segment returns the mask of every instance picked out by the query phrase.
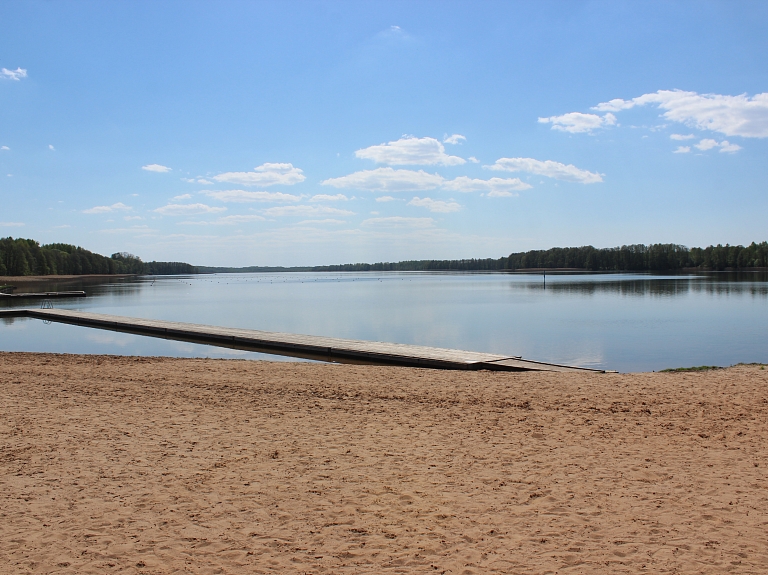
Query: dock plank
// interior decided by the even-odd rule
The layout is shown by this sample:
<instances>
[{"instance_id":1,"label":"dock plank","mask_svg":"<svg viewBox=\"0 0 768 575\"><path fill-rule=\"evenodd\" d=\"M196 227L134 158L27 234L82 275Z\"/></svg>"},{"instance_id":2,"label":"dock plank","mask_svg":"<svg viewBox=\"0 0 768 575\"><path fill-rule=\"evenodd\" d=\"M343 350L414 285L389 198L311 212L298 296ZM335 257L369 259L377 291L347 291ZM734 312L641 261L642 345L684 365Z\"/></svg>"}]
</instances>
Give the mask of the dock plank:
<instances>
[{"instance_id":1,"label":"dock plank","mask_svg":"<svg viewBox=\"0 0 768 575\"><path fill-rule=\"evenodd\" d=\"M0 318L25 316L45 320L161 338L281 355L336 362L423 367L442 369L481 369L505 371L582 371L601 372L598 370L525 360L518 356L506 356L497 354L405 344L356 340L299 334L264 331L118 316L88 312L56 309L12 309L0 311Z\"/></svg>"}]
</instances>

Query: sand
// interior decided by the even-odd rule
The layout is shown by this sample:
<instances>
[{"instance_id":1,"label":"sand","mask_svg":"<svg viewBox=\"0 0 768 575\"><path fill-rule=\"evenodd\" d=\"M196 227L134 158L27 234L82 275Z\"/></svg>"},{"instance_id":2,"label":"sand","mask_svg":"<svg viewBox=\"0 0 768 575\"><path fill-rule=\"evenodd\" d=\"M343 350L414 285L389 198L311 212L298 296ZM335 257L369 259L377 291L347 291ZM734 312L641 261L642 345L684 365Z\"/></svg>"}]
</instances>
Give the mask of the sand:
<instances>
[{"instance_id":1,"label":"sand","mask_svg":"<svg viewBox=\"0 0 768 575\"><path fill-rule=\"evenodd\" d=\"M241 361L0 353L0 573L452 573L768 573L768 369L745 366L703 373L649 374L534 374L447 372L401 368Z\"/></svg>"}]
</instances>

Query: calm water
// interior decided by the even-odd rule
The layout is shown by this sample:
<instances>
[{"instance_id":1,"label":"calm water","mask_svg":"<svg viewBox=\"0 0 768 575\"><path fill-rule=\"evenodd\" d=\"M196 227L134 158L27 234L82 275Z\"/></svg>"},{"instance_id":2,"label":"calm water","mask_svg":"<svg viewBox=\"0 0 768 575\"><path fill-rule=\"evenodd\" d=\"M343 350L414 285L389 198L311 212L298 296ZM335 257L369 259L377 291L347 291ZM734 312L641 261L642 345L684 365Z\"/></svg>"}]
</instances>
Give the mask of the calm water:
<instances>
[{"instance_id":1,"label":"calm water","mask_svg":"<svg viewBox=\"0 0 768 575\"><path fill-rule=\"evenodd\" d=\"M648 371L671 367L699 365L729 365L739 362L768 362L768 273L661 276L638 274L594 275L547 275L545 286L541 275L409 273L332 273L235 274L142 278L104 283L36 285L34 289L86 289L88 299L54 300L54 307L130 316L275 331L416 344L518 355L529 359L625 371ZM64 325L29 319L18 319L0 324L0 350L23 351L285 359L278 357ZM26 306L40 306L39 302L28 300Z\"/></svg>"}]
</instances>

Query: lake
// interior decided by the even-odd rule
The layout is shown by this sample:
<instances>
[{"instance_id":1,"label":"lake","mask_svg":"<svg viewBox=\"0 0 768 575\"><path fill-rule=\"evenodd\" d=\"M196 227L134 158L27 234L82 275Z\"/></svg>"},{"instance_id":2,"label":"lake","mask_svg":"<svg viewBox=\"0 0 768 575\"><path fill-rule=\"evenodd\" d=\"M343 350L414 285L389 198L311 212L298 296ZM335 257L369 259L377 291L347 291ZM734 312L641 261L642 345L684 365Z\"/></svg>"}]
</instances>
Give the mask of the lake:
<instances>
[{"instance_id":1,"label":"lake","mask_svg":"<svg viewBox=\"0 0 768 575\"><path fill-rule=\"evenodd\" d=\"M768 362L768 273L713 273L689 275L613 274L547 274L545 282L542 274L389 272L339 273L302 273L228 274L129 278L36 284L32 291L84 289L90 297L52 302L56 308L233 327L434 346L515 355L534 360L622 371L648 371L680 366L711 365L725 366L740 362ZM288 360L280 357L25 319L6 320L0 327L0 350L192 357L229 357ZM41 302L27 299L13 305L39 307Z\"/></svg>"}]
</instances>

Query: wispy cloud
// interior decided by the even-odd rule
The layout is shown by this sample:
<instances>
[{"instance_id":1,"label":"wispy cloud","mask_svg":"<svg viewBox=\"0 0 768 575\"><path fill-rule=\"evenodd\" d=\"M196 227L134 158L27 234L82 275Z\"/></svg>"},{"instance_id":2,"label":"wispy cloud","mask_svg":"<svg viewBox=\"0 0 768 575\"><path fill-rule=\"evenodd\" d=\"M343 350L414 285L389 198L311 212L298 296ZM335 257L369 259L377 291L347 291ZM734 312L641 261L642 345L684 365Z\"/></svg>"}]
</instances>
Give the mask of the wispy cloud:
<instances>
[{"instance_id":1,"label":"wispy cloud","mask_svg":"<svg viewBox=\"0 0 768 575\"><path fill-rule=\"evenodd\" d=\"M49 144L48 146L49 150L54 151L55 151L55 147L53 145Z\"/></svg>"},{"instance_id":2,"label":"wispy cloud","mask_svg":"<svg viewBox=\"0 0 768 575\"><path fill-rule=\"evenodd\" d=\"M213 177L212 179L218 182L223 182L249 186L253 186L258 185L262 186L283 185L294 185L300 183L306 179L301 169L295 167L290 163L266 163L257 167L251 172L226 172Z\"/></svg>"},{"instance_id":3,"label":"wispy cloud","mask_svg":"<svg viewBox=\"0 0 768 575\"><path fill-rule=\"evenodd\" d=\"M144 166L140 169L147 171L159 173L167 173L173 170L169 167L158 164L149 164Z\"/></svg>"},{"instance_id":4,"label":"wispy cloud","mask_svg":"<svg viewBox=\"0 0 768 575\"><path fill-rule=\"evenodd\" d=\"M691 150L690 146L679 146L672 152L675 153L680 154L685 153L689 153Z\"/></svg>"},{"instance_id":5,"label":"wispy cloud","mask_svg":"<svg viewBox=\"0 0 768 575\"><path fill-rule=\"evenodd\" d=\"M359 158L372 160L378 163L390 165L440 165L451 166L463 164L467 161L457 156L452 156L445 153L445 149L442 143L436 139L429 137L419 138L412 136L405 136L400 139L384 144L376 145L356 151L355 155Z\"/></svg>"},{"instance_id":6,"label":"wispy cloud","mask_svg":"<svg viewBox=\"0 0 768 575\"><path fill-rule=\"evenodd\" d=\"M411 217L393 216L391 217L386 217L370 218L362 221L360 226L372 228L394 229L411 228L422 229L434 227L435 223L434 219L430 217L425 218Z\"/></svg>"},{"instance_id":7,"label":"wispy cloud","mask_svg":"<svg viewBox=\"0 0 768 575\"><path fill-rule=\"evenodd\" d=\"M450 201L435 200L430 198L423 198L415 197L407 204L409 205L423 207L427 208L430 212L445 213L456 212L461 210L462 206L456 202Z\"/></svg>"},{"instance_id":8,"label":"wispy cloud","mask_svg":"<svg viewBox=\"0 0 768 575\"><path fill-rule=\"evenodd\" d=\"M183 194L172 197L172 200L176 201L180 200L191 199L191 194Z\"/></svg>"},{"instance_id":9,"label":"wispy cloud","mask_svg":"<svg viewBox=\"0 0 768 575\"><path fill-rule=\"evenodd\" d=\"M348 210L319 205L299 205L297 206L279 206L266 209L263 213L271 217L294 216L302 216L335 215L341 216L352 215L355 213Z\"/></svg>"},{"instance_id":10,"label":"wispy cloud","mask_svg":"<svg viewBox=\"0 0 768 575\"><path fill-rule=\"evenodd\" d=\"M83 209L83 213L90 214L96 214L114 212L114 211L131 210L132 208L120 202L107 206L97 206L84 210Z\"/></svg>"},{"instance_id":11,"label":"wispy cloud","mask_svg":"<svg viewBox=\"0 0 768 575\"><path fill-rule=\"evenodd\" d=\"M312 196L309 201L313 202L332 201L347 201L350 199L345 195L340 193L333 195L323 194L319 194Z\"/></svg>"},{"instance_id":12,"label":"wispy cloud","mask_svg":"<svg viewBox=\"0 0 768 575\"><path fill-rule=\"evenodd\" d=\"M552 124L552 129L562 131L573 133L590 133L594 130L616 124L616 118L613 114L608 113L603 116L592 114L576 112L571 112L559 116L543 117L538 118L538 123L548 123Z\"/></svg>"},{"instance_id":13,"label":"wispy cloud","mask_svg":"<svg viewBox=\"0 0 768 575\"><path fill-rule=\"evenodd\" d=\"M376 202L388 202L396 200L396 198L386 195L388 196L380 196L375 199Z\"/></svg>"},{"instance_id":14,"label":"wispy cloud","mask_svg":"<svg viewBox=\"0 0 768 575\"><path fill-rule=\"evenodd\" d=\"M683 135L679 134L670 134L670 139L678 141L683 141L692 139L696 138L694 134Z\"/></svg>"},{"instance_id":15,"label":"wispy cloud","mask_svg":"<svg viewBox=\"0 0 768 575\"><path fill-rule=\"evenodd\" d=\"M338 188L344 188L380 192L398 192L431 190L440 186L443 181L443 177L437 174L430 174L422 170L415 170L395 169L387 167L361 171L337 178L332 178L322 181L320 185L326 185Z\"/></svg>"},{"instance_id":16,"label":"wispy cloud","mask_svg":"<svg viewBox=\"0 0 768 575\"><path fill-rule=\"evenodd\" d=\"M462 192L482 192L495 197L508 196L517 195L512 193L514 191L520 191L532 188L530 184L523 182L518 178L491 178L487 180L470 178L466 176L461 176L454 179L444 182L441 187L446 190Z\"/></svg>"},{"instance_id":17,"label":"wispy cloud","mask_svg":"<svg viewBox=\"0 0 768 575\"><path fill-rule=\"evenodd\" d=\"M0 69L0 78L15 81L19 81L23 78L27 78L27 70L19 67L15 70L11 70L4 68Z\"/></svg>"},{"instance_id":18,"label":"wispy cloud","mask_svg":"<svg viewBox=\"0 0 768 575\"><path fill-rule=\"evenodd\" d=\"M566 165L555 161L550 160L542 161L530 158L500 158L495 164L482 167L493 170L516 172L524 172L543 176L564 181L588 184L602 182L602 178L603 174L596 173L581 169L571 164Z\"/></svg>"},{"instance_id":19,"label":"wispy cloud","mask_svg":"<svg viewBox=\"0 0 768 575\"><path fill-rule=\"evenodd\" d=\"M593 108L598 111L616 112L629 109L636 106L653 105L664 111L663 117L668 120L680 123L693 128L718 132L728 136L734 136L764 138L768 136L768 93L761 93L750 97L745 94L736 96L716 94L699 94L695 92L678 90L661 90L628 100L616 99L602 103Z\"/></svg>"},{"instance_id":20,"label":"wispy cloud","mask_svg":"<svg viewBox=\"0 0 768 575\"><path fill-rule=\"evenodd\" d=\"M226 211L227 208L223 207L213 207L200 203L196 203L192 204L171 204L158 208L153 211L162 215L174 216L191 215L207 213L216 213Z\"/></svg>"},{"instance_id":21,"label":"wispy cloud","mask_svg":"<svg viewBox=\"0 0 768 575\"><path fill-rule=\"evenodd\" d=\"M129 228L110 228L99 230L100 233L112 233L116 234L123 233L132 233L142 235L156 235L157 231L151 228L147 225L136 225Z\"/></svg>"},{"instance_id":22,"label":"wispy cloud","mask_svg":"<svg viewBox=\"0 0 768 575\"><path fill-rule=\"evenodd\" d=\"M7 146L3 145L4 146L0 146L0 150L3 151L8 151L11 149Z\"/></svg>"},{"instance_id":23,"label":"wispy cloud","mask_svg":"<svg viewBox=\"0 0 768 575\"><path fill-rule=\"evenodd\" d=\"M444 135L443 143L455 145L460 143L462 141L466 141L466 137L462 135L458 134L454 134L450 136Z\"/></svg>"},{"instance_id":24,"label":"wispy cloud","mask_svg":"<svg viewBox=\"0 0 768 575\"><path fill-rule=\"evenodd\" d=\"M297 223L297 225L313 225L328 224L337 225L346 223L347 221L335 219L327 218L325 219L316 219L304 220Z\"/></svg>"},{"instance_id":25,"label":"wispy cloud","mask_svg":"<svg viewBox=\"0 0 768 575\"><path fill-rule=\"evenodd\" d=\"M224 225L233 225L258 221L265 221L264 217L259 215L251 214L249 215L233 215L222 217L217 219L214 223Z\"/></svg>"},{"instance_id":26,"label":"wispy cloud","mask_svg":"<svg viewBox=\"0 0 768 575\"><path fill-rule=\"evenodd\" d=\"M0 227L21 227L25 225L24 223L20 222L0 222Z\"/></svg>"},{"instance_id":27,"label":"wispy cloud","mask_svg":"<svg viewBox=\"0 0 768 575\"><path fill-rule=\"evenodd\" d=\"M296 202L300 200L301 196L276 192L236 190L225 190L223 191L205 191L204 194L223 202L241 203L256 202Z\"/></svg>"}]
</instances>

